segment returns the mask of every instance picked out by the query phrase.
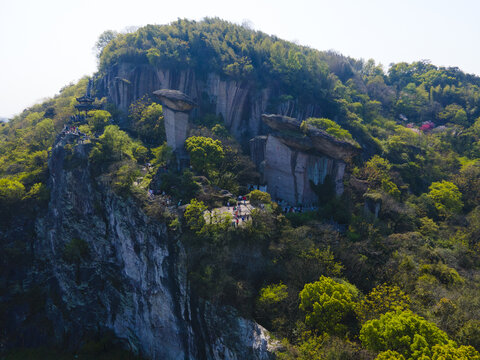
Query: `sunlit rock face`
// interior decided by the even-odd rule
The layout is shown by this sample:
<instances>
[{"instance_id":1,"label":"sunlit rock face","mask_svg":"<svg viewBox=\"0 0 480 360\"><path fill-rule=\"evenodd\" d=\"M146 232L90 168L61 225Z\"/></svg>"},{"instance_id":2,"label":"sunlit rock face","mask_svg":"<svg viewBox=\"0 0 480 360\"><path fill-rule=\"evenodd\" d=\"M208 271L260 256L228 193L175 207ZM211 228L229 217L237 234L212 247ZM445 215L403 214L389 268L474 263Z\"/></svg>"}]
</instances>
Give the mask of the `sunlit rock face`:
<instances>
[{"instance_id":1,"label":"sunlit rock face","mask_svg":"<svg viewBox=\"0 0 480 360\"><path fill-rule=\"evenodd\" d=\"M347 160L359 152L358 148L351 144L334 138L328 134L318 129L308 128L306 133L300 130L300 122L295 119L279 115L263 115L263 120L275 131L267 136L264 155L256 154L257 158L264 158L265 164L263 175L269 192L275 200L283 200L290 204L295 205L299 204L306 205L316 204L318 198L311 185L323 184L328 174L333 181L336 195L342 194L344 190L343 181Z\"/></svg>"},{"instance_id":2,"label":"sunlit rock face","mask_svg":"<svg viewBox=\"0 0 480 360\"><path fill-rule=\"evenodd\" d=\"M292 148L286 145L278 138L273 135L269 135L266 143L264 176L268 191L274 199L283 200L290 204L296 205L301 204L305 206L311 205L317 203L317 196L311 187L310 180L314 185L323 184L327 175L330 175L334 181L336 194L339 195L343 193L343 180L345 165L343 161L336 160L326 156L318 156L309 154Z\"/></svg>"},{"instance_id":3,"label":"sunlit rock face","mask_svg":"<svg viewBox=\"0 0 480 360\"><path fill-rule=\"evenodd\" d=\"M124 62L107 68L104 75L98 81L98 87L99 95L107 97L121 111L127 114L130 106L133 102L159 89L176 89L189 96L199 106L192 111L192 116L213 113L223 118L225 126L240 143L247 145L250 139L258 135L266 134L266 127L260 118L269 108L273 108L275 112L301 119L320 115L320 108L316 105L308 105L300 106L293 100L278 102L280 93L278 88L264 87L260 84L251 80L235 80L216 73L198 74L192 69L178 70L163 69L144 64L134 64ZM120 122L121 127L129 127L128 119L126 115Z\"/></svg>"}]
</instances>

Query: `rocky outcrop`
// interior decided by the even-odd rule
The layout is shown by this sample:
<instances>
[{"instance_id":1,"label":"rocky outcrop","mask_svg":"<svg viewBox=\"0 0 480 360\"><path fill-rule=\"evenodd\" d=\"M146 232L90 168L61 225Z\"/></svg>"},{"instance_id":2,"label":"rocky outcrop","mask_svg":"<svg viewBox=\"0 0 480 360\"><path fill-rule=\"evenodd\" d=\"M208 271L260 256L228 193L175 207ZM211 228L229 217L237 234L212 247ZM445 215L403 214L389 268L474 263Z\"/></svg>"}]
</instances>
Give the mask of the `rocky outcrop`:
<instances>
[{"instance_id":1,"label":"rocky outcrop","mask_svg":"<svg viewBox=\"0 0 480 360\"><path fill-rule=\"evenodd\" d=\"M276 88L262 87L258 84L251 81L240 81L224 78L215 73L201 74L196 74L192 69L176 70L159 69L146 64L138 65L127 63L121 63L107 69L105 74L98 82L99 95L106 96L122 111L126 113L131 103L145 95L150 95L157 89L176 89L186 94L199 105L193 112L193 116L197 116L207 112L212 112L222 117L227 128L241 143L247 145L248 140L257 135L264 134L266 129L261 120L261 114L265 113L268 108L274 108L277 113L302 119L321 114L318 106L308 105L300 107L296 101L290 100L283 102L274 101L281 95ZM119 125L129 127L125 117Z\"/></svg>"},{"instance_id":2,"label":"rocky outcrop","mask_svg":"<svg viewBox=\"0 0 480 360\"><path fill-rule=\"evenodd\" d=\"M300 129L301 122L289 117L278 115L262 115L263 121L275 131L267 136L264 155L260 154L261 148L257 146L256 158L265 158L265 166L262 174L268 190L274 199L283 200L291 204L297 204L308 205L317 203L318 198L313 189L312 184L316 185L323 184L327 176L330 176L334 184L336 194L341 195L344 190L343 179L347 161L361 151L359 148L352 144L335 138L323 131L309 126L305 129Z\"/></svg>"},{"instance_id":3,"label":"rocky outcrop","mask_svg":"<svg viewBox=\"0 0 480 360\"><path fill-rule=\"evenodd\" d=\"M76 349L81 339L110 330L131 349L150 359L267 359L271 357L268 333L255 322L239 317L234 309L212 305L191 295L187 280L186 258L182 245L167 233L166 224L151 221L132 201L113 194L107 185L92 178L88 158L90 143L66 147L66 143L72 143L76 139L67 136L61 139L52 150L49 162L51 198L47 211L36 223L36 238L32 246L33 259L24 286L39 286L45 297L35 311L45 314L37 324L25 308L21 306L11 317L14 338L23 339L20 346L43 345L66 345ZM24 321L29 323L28 334L22 333Z\"/></svg>"},{"instance_id":4,"label":"rocky outcrop","mask_svg":"<svg viewBox=\"0 0 480 360\"><path fill-rule=\"evenodd\" d=\"M164 89L153 92L153 93L162 103L164 107L164 120L167 142L167 144L176 152L178 159L187 158L184 149L184 144L187 137L189 128L188 117L188 113L193 109L196 104L185 94L177 90Z\"/></svg>"},{"instance_id":5,"label":"rocky outcrop","mask_svg":"<svg viewBox=\"0 0 480 360\"><path fill-rule=\"evenodd\" d=\"M335 159L342 160L348 159L360 153L361 151L360 147L349 142L338 139L322 130L306 124L305 130L300 129L301 122L299 120L286 116L270 114L263 114L262 119L268 126L274 130L277 137L281 137L283 142L292 147L302 151L315 151Z\"/></svg>"},{"instance_id":6,"label":"rocky outcrop","mask_svg":"<svg viewBox=\"0 0 480 360\"><path fill-rule=\"evenodd\" d=\"M343 179L345 168L345 163L325 156L315 155L310 154L295 149L288 146L279 138L269 134L266 145L264 177L268 191L275 200L283 200L290 204L295 205L300 204L304 206L308 206L317 203L318 198L311 186L310 182L316 185L323 184L327 175L331 176L334 183L336 195L343 194Z\"/></svg>"},{"instance_id":7,"label":"rocky outcrop","mask_svg":"<svg viewBox=\"0 0 480 360\"><path fill-rule=\"evenodd\" d=\"M177 90L166 89L162 89L153 92L153 94L159 98L163 105L166 106L174 111L184 112L188 112L193 109L196 104L185 94Z\"/></svg>"}]
</instances>

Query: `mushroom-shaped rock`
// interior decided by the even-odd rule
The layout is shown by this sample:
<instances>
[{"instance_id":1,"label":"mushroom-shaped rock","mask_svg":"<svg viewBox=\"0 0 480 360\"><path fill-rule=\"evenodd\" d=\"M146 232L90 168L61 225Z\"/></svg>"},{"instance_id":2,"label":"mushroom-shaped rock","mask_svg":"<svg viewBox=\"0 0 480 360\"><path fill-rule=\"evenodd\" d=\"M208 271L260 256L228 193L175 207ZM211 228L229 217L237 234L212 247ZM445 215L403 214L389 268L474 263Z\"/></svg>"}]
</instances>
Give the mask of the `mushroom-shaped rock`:
<instances>
[{"instance_id":1,"label":"mushroom-shaped rock","mask_svg":"<svg viewBox=\"0 0 480 360\"><path fill-rule=\"evenodd\" d=\"M181 91L168 89L160 89L162 90L157 90L152 93L159 98L163 105L175 111L186 112L190 111L194 107L196 106L195 102L189 97Z\"/></svg>"},{"instance_id":2,"label":"mushroom-shaped rock","mask_svg":"<svg viewBox=\"0 0 480 360\"><path fill-rule=\"evenodd\" d=\"M167 140L167 144L177 153L177 157L182 157L184 152L184 143L188 134L188 130L189 126L188 121L188 113L196 104L185 94L177 90L162 89L153 92L154 95L158 97L164 106L164 111L165 127Z\"/></svg>"}]
</instances>

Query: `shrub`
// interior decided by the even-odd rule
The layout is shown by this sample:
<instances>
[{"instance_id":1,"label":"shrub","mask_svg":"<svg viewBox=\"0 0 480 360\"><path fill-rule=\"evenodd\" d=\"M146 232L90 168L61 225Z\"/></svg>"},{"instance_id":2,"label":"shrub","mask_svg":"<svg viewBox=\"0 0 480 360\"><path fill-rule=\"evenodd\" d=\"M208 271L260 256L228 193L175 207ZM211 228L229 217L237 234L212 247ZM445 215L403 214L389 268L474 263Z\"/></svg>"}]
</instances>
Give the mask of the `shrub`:
<instances>
[{"instance_id":1,"label":"shrub","mask_svg":"<svg viewBox=\"0 0 480 360\"><path fill-rule=\"evenodd\" d=\"M248 195L250 202L253 206L258 206L261 204L270 204L271 202L271 197L269 193L263 192L259 190L252 190Z\"/></svg>"},{"instance_id":2,"label":"shrub","mask_svg":"<svg viewBox=\"0 0 480 360\"><path fill-rule=\"evenodd\" d=\"M339 125L333 121L329 119L325 118L310 118L306 120L308 125L309 124L320 129L322 129L329 134L341 140L353 140L352 136L348 130L344 129Z\"/></svg>"},{"instance_id":3,"label":"shrub","mask_svg":"<svg viewBox=\"0 0 480 360\"><path fill-rule=\"evenodd\" d=\"M448 216L452 214L458 213L463 209L462 195L457 186L451 182L445 181L435 182L430 185L429 190L428 196L433 200L436 208L442 216Z\"/></svg>"},{"instance_id":4,"label":"shrub","mask_svg":"<svg viewBox=\"0 0 480 360\"><path fill-rule=\"evenodd\" d=\"M377 317L387 312L392 311L399 310L401 311L409 309L410 299L398 286L383 284L374 288L357 306L356 311L359 319L363 322Z\"/></svg>"},{"instance_id":5,"label":"shrub","mask_svg":"<svg viewBox=\"0 0 480 360\"><path fill-rule=\"evenodd\" d=\"M186 139L185 146L189 153L192 167L200 173L208 175L210 171L216 168L224 157L224 150L220 141L211 138L199 136L193 136Z\"/></svg>"},{"instance_id":6,"label":"shrub","mask_svg":"<svg viewBox=\"0 0 480 360\"><path fill-rule=\"evenodd\" d=\"M186 208L184 215L187 224L192 231L200 232L204 226L206 222L205 223L204 213L207 209L203 202L195 199L192 199L190 203Z\"/></svg>"}]
</instances>

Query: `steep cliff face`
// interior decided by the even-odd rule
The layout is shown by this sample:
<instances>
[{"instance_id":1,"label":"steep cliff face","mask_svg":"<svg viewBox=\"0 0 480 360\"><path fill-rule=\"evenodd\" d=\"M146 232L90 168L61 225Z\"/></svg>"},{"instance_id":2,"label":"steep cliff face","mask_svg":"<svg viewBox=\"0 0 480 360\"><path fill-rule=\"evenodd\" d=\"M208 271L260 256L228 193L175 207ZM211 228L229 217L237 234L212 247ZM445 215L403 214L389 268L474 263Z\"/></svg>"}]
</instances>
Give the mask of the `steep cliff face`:
<instances>
[{"instance_id":1,"label":"steep cliff face","mask_svg":"<svg viewBox=\"0 0 480 360\"><path fill-rule=\"evenodd\" d=\"M190 296L186 275L185 255L182 245L168 235L165 224L150 221L135 204L112 193L107 186L93 179L88 162L89 144L79 144L71 150L64 145L74 139L66 137L54 147L49 161L51 197L47 213L36 221L36 239L33 244L33 261L26 278L42 287L45 295L44 308L39 309L48 325L43 338L38 341L40 334L23 341L22 346L31 346L41 342L52 345L67 344L74 349L81 339L93 334L111 330L132 349L149 358L157 359L266 359L270 357L267 331L252 321L238 317L233 309L214 306ZM30 322L31 334L42 333L42 323L36 323L20 313L13 317L18 332L24 322Z\"/></svg>"},{"instance_id":2,"label":"steep cliff face","mask_svg":"<svg viewBox=\"0 0 480 360\"><path fill-rule=\"evenodd\" d=\"M274 199L284 200L291 204L301 204L305 205L318 202L318 198L311 186L311 182L315 185L323 184L328 174L331 178L337 195L341 195L344 190L343 179L346 167L346 161L360 153L361 149L354 144L337 139L322 130L309 126L302 130L300 120L280 115L271 115L263 114L262 119L273 131L264 141L259 137L252 139L250 146L256 150L251 152L255 159L264 159L263 178L267 185L268 191ZM262 148L259 144L265 144Z\"/></svg>"},{"instance_id":3,"label":"steep cliff face","mask_svg":"<svg viewBox=\"0 0 480 360\"><path fill-rule=\"evenodd\" d=\"M126 63L122 63L107 69L106 74L99 83L100 91L106 95L121 111L127 111L129 106L132 102L146 94L151 95L153 91L160 89L175 89L185 93L200 105L199 110L208 109L223 117L226 126L242 143L246 143L250 138L266 132L260 116L270 107L273 112L302 119L319 115L320 109L315 105L299 107L297 102L291 100L273 105L272 100L279 96L277 88L260 88L258 84L250 81L239 81L223 79L220 75L215 73L203 74L201 78L191 69L176 71L155 68L149 65L137 65ZM193 116L199 115L194 111Z\"/></svg>"}]
</instances>

